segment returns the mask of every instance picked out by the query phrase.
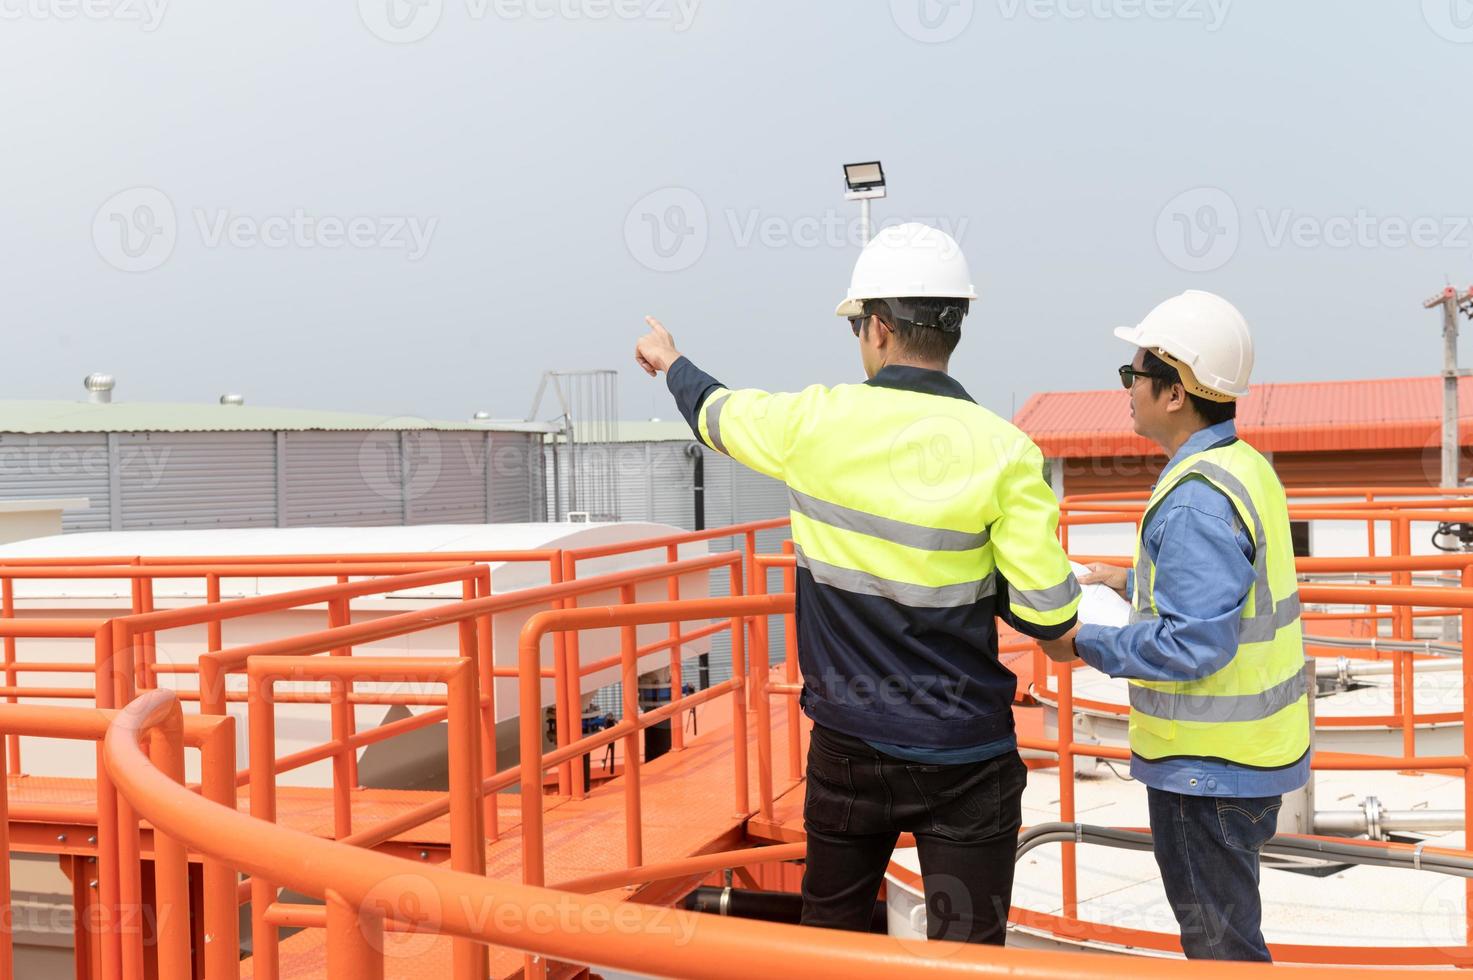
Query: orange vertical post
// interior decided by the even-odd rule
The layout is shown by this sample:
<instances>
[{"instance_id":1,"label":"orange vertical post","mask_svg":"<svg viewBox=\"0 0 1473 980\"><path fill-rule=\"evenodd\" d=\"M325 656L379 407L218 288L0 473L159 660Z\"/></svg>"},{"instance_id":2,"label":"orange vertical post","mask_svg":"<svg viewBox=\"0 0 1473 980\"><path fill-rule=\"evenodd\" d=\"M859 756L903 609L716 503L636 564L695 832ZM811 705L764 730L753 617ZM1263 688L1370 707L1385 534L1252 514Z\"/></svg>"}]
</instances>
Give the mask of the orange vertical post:
<instances>
[{"instance_id":1,"label":"orange vertical post","mask_svg":"<svg viewBox=\"0 0 1473 980\"><path fill-rule=\"evenodd\" d=\"M207 625L207 645L210 651L217 651L223 648L223 620L217 617L211 619ZM219 574L211 572L206 575L206 600L208 604L213 605L219 604L221 600L221 580Z\"/></svg>"},{"instance_id":2,"label":"orange vertical post","mask_svg":"<svg viewBox=\"0 0 1473 980\"><path fill-rule=\"evenodd\" d=\"M14 980L13 944L12 935L13 912L11 899L9 819L8 804L8 778L4 775L8 770L8 738L0 742L0 980Z\"/></svg>"},{"instance_id":3,"label":"orange vertical post","mask_svg":"<svg viewBox=\"0 0 1473 980\"><path fill-rule=\"evenodd\" d=\"M788 757L790 777L795 782L801 777L802 763L799 703L797 697L785 697L787 716L789 753ZM785 615L785 644L784 677L787 683L794 684L799 682L798 648L796 614L789 613ZM796 568L788 564L783 571L783 585L785 593L794 594L796 587ZM784 542L782 548L784 554L792 557L795 553L794 542L790 539Z\"/></svg>"},{"instance_id":4,"label":"orange vertical post","mask_svg":"<svg viewBox=\"0 0 1473 980\"><path fill-rule=\"evenodd\" d=\"M670 643L670 687L671 699L675 700L683 696L683 669L681 657L682 649L679 640L681 633L681 624L673 620L668 626L668 636ZM671 748L676 751L684 749L683 725L678 714L670 718L671 730ZM667 580L667 598L671 601L678 601L680 597L679 576L672 574ZM673 564L678 561L678 546L673 544L667 547L666 556L667 564Z\"/></svg>"},{"instance_id":5,"label":"orange vertical post","mask_svg":"<svg viewBox=\"0 0 1473 980\"><path fill-rule=\"evenodd\" d=\"M272 678L249 676L248 716L250 812L252 816L272 823L276 821L275 788L274 782L275 732ZM275 886L259 875L252 875L250 880L253 953L253 977L257 980L276 980L279 976L279 938L276 926L268 921L266 913L276 897Z\"/></svg>"},{"instance_id":6,"label":"orange vertical post","mask_svg":"<svg viewBox=\"0 0 1473 980\"><path fill-rule=\"evenodd\" d=\"M480 717L476 664L473 658L465 658L462 664L446 678L448 716L447 720L451 837L451 866L455 870L478 876L485 874L485 849L482 817L479 749ZM485 980L487 968L487 949L482 945L466 938L456 938L452 945L453 975L456 980Z\"/></svg>"},{"instance_id":7,"label":"orange vertical post","mask_svg":"<svg viewBox=\"0 0 1473 980\"><path fill-rule=\"evenodd\" d=\"M765 672L768 661L768 650L765 618L753 615L748 621L748 631L751 641L747 651L747 690L749 710L755 710L761 694L762 685L759 679L759 672ZM745 533L744 558L748 572L746 595L766 593L765 570L758 567L756 560L756 535L753 530Z\"/></svg>"},{"instance_id":8,"label":"orange vertical post","mask_svg":"<svg viewBox=\"0 0 1473 980\"><path fill-rule=\"evenodd\" d=\"M480 690L478 701L481 720L481 770L484 780L496 775L498 748L496 730L496 718L494 640L493 636L494 620L492 615L486 614L475 618L477 673ZM482 800L484 833L492 840L499 839L499 817L495 794L486 794ZM484 565L477 579L478 587L483 597L491 594L490 568Z\"/></svg>"},{"instance_id":9,"label":"orange vertical post","mask_svg":"<svg viewBox=\"0 0 1473 980\"><path fill-rule=\"evenodd\" d=\"M519 705L520 787L523 883L533 885L544 885L543 806L542 766L541 693L540 645L527 650L528 635L523 632L523 645L519 647ZM539 980L546 977L546 960L528 953L524 957L524 980Z\"/></svg>"},{"instance_id":10,"label":"orange vertical post","mask_svg":"<svg viewBox=\"0 0 1473 980\"><path fill-rule=\"evenodd\" d=\"M623 720L635 724L624 740L625 763L623 775L625 784L626 854L629 868L638 867L642 862L642 832L640 780L641 756L641 742L639 726L637 644L637 626L630 625L621 628L621 668ZM631 584L620 588L622 602L626 605L634 605L635 591Z\"/></svg>"},{"instance_id":11,"label":"orange vertical post","mask_svg":"<svg viewBox=\"0 0 1473 980\"><path fill-rule=\"evenodd\" d=\"M1058 696L1057 727L1059 754L1060 816L1061 822L1070 823L1076 820L1075 809L1073 763L1073 737L1072 668L1070 664L1056 664L1058 679ZM1063 916L1070 919L1077 918L1078 913L1076 845L1072 842L1062 843L1061 868L1062 878Z\"/></svg>"},{"instance_id":12,"label":"orange vertical post","mask_svg":"<svg viewBox=\"0 0 1473 980\"><path fill-rule=\"evenodd\" d=\"M143 945L142 915L143 911L139 830L137 814L124 796L117 794L119 828L118 843L119 860L118 881L119 888L118 927L122 958L122 977L126 980L143 980L145 973L145 961Z\"/></svg>"},{"instance_id":13,"label":"orange vertical post","mask_svg":"<svg viewBox=\"0 0 1473 980\"><path fill-rule=\"evenodd\" d=\"M239 921L238 874L220 860L206 856L203 865L203 912L205 936L202 954L207 980L239 978ZM202 796L233 811L237 808L235 773L235 719L225 717L200 746Z\"/></svg>"},{"instance_id":14,"label":"orange vertical post","mask_svg":"<svg viewBox=\"0 0 1473 980\"><path fill-rule=\"evenodd\" d=\"M189 879L187 854L184 845L155 829L153 837L155 884L155 901L157 913L157 959L160 976L166 978L183 978L192 976ZM150 757L158 770L176 782L182 783L184 775L182 732L182 718L178 702L174 701L167 717L152 729L150 736Z\"/></svg>"},{"instance_id":15,"label":"orange vertical post","mask_svg":"<svg viewBox=\"0 0 1473 980\"><path fill-rule=\"evenodd\" d=\"M1405 700L1403 663L1407 655L1401 651L1392 654L1393 712L1403 719ZM1392 551L1393 557L1405 557L1410 555L1409 536L1409 523L1400 517L1389 519ZM1410 639L1412 622L1410 615L1411 609L1404 605L1396 605L1391 608L1391 636L1397 639ZM1409 586L1411 582L1411 572L1393 571L1391 577L1394 586ZM1379 635L1379 624L1373 621L1375 632ZM1407 738L1404 730L1403 739Z\"/></svg>"},{"instance_id":16,"label":"orange vertical post","mask_svg":"<svg viewBox=\"0 0 1473 980\"><path fill-rule=\"evenodd\" d=\"M98 742L96 748L96 778L95 789L98 818L97 830L98 894L99 911L96 922L101 948L102 975L110 980L121 976L121 948L117 925L119 899L118 810L116 791L104 763L102 743ZM0 895L9 895L4 891L0 891Z\"/></svg>"},{"instance_id":17,"label":"orange vertical post","mask_svg":"<svg viewBox=\"0 0 1473 980\"><path fill-rule=\"evenodd\" d=\"M89 926L98 904L97 900L86 885L86 871L80 857L68 854L59 855L59 864L71 887L71 898L73 915L72 928L74 970L77 980L86 980L98 974L101 968L97 944L93 941L94 933Z\"/></svg>"},{"instance_id":18,"label":"orange vertical post","mask_svg":"<svg viewBox=\"0 0 1473 980\"><path fill-rule=\"evenodd\" d=\"M1473 608L1463 608L1461 612L1461 636L1462 648L1461 667L1464 722L1463 727L1463 754L1470 764L1464 774L1464 814L1473 814L1473 726L1470 722L1470 712L1473 708ZM1465 879L1465 944L1473 947L1473 879ZM1461 574L1461 587L1465 590L1473 589L1473 565L1464 565Z\"/></svg>"},{"instance_id":19,"label":"orange vertical post","mask_svg":"<svg viewBox=\"0 0 1473 980\"><path fill-rule=\"evenodd\" d=\"M335 837L340 840L352 834L352 792L356 784L356 750L351 743L355 727L349 695L349 683L344 679L335 678L328 681L332 739L334 750L332 758L332 787L334 826ZM342 599L329 600L329 628L335 628L347 625L346 605ZM330 657L350 656L351 648L340 647L332 649Z\"/></svg>"},{"instance_id":20,"label":"orange vertical post","mask_svg":"<svg viewBox=\"0 0 1473 980\"><path fill-rule=\"evenodd\" d=\"M1367 526L1367 557L1372 558L1376 557L1376 547L1375 518L1368 518L1366 522ZM1369 606L1370 621L1373 631L1377 629L1378 623L1376 617L1378 613L1378 606L1373 604ZM1367 492L1366 501L1368 505L1373 504L1375 498L1373 493ZM1372 582L1379 584L1380 578L1372 578Z\"/></svg>"},{"instance_id":21,"label":"orange vertical post","mask_svg":"<svg viewBox=\"0 0 1473 980\"><path fill-rule=\"evenodd\" d=\"M336 620L331 625L340 626L351 625L351 616L350 599L345 596L330 602L330 620ZM343 752L345 781L350 790L358 788L358 765L357 750L349 749ZM340 710L342 717L340 723L346 735L350 737L356 733L356 707L351 701L346 699ZM350 645L332 650L331 656L351 656L354 650ZM337 579L338 584L348 584L349 577L341 574ZM334 739L339 736L335 732Z\"/></svg>"},{"instance_id":22,"label":"orange vertical post","mask_svg":"<svg viewBox=\"0 0 1473 980\"><path fill-rule=\"evenodd\" d=\"M137 677L137 685L139 690L153 690L157 685L157 675L153 669L157 663L156 634L150 630L139 635L139 655L136 659ZM142 612L151 612L155 610L154 581L152 577L146 577L141 580Z\"/></svg>"},{"instance_id":23,"label":"orange vertical post","mask_svg":"<svg viewBox=\"0 0 1473 980\"><path fill-rule=\"evenodd\" d=\"M554 693L557 710L557 733L556 746L561 747L571 743L574 730L572 712L576 710L580 733L582 711L579 637L576 631L567 632L559 631L554 638ZM571 793L575 799L583 799L586 794L581 763L575 766L571 759L561 764L558 769L558 792L564 795ZM562 553L562 581L570 581L576 578L576 562L572 555ZM577 597L567 597L556 608L577 608Z\"/></svg>"},{"instance_id":24,"label":"orange vertical post","mask_svg":"<svg viewBox=\"0 0 1473 980\"><path fill-rule=\"evenodd\" d=\"M16 660L16 637L6 636L3 640L4 683L12 689L16 687L18 674L14 667ZM0 577L0 616L6 619L14 618L14 581L10 576ZM20 775L21 769L19 735L6 735L6 742L9 768L5 770L11 774ZM18 703L18 695L12 694L6 697L6 701L13 704Z\"/></svg>"},{"instance_id":25,"label":"orange vertical post","mask_svg":"<svg viewBox=\"0 0 1473 980\"><path fill-rule=\"evenodd\" d=\"M756 715L756 740L758 756L758 800L759 812L765 821L773 818L774 796L772 779L773 755L772 744L770 671L750 674L750 681L755 691ZM766 567L759 568L756 578L757 594L766 593Z\"/></svg>"},{"instance_id":26,"label":"orange vertical post","mask_svg":"<svg viewBox=\"0 0 1473 980\"><path fill-rule=\"evenodd\" d=\"M381 918L359 910L348 902L336 891L329 889L325 893L327 944L327 971L329 976L348 978L355 980L384 980L383 948L384 924Z\"/></svg>"},{"instance_id":27,"label":"orange vertical post","mask_svg":"<svg viewBox=\"0 0 1473 980\"><path fill-rule=\"evenodd\" d=\"M737 616L730 619L730 629L732 668L732 678L737 684L732 693L734 756L735 812L738 817L745 817L749 812L748 743L746 721L746 705L742 686L746 675L744 635L745 625L743 617ZM743 594L740 566L734 563L729 566L729 590L732 596Z\"/></svg>"}]
</instances>

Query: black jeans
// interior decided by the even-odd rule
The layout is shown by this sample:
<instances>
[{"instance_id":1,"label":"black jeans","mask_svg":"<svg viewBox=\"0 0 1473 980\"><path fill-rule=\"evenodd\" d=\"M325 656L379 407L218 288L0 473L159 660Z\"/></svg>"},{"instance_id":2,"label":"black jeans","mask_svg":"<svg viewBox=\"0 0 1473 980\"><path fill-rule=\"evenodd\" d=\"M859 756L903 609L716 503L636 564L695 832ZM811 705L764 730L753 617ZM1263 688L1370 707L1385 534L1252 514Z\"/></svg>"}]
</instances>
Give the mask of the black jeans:
<instances>
[{"instance_id":1,"label":"black jeans","mask_svg":"<svg viewBox=\"0 0 1473 980\"><path fill-rule=\"evenodd\" d=\"M929 938L1003 945L1010 904L1026 768L1016 750L983 762L954 765L932 765L910 762L881 753L862 740L815 725L809 750L804 818L808 844L802 888L804 925L859 931L868 930L879 889L900 832L915 834L925 890Z\"/></svg>"},{"instance_id":2,"label":"black jeans","mask_svg":"<svg viewBox=\"0 0 1473 980\"><path fill-rule=\"evenodd\" d=\"M1155 854L1169 902L1180 926L1182 946L1188 958L1269 962L1270 956L1261 932L1261 902L1259 892L1260 850L1275 833L1282 797L1242 798L1196 797L1148 788L1149 813Z\"/></svg>"}]
</instances>

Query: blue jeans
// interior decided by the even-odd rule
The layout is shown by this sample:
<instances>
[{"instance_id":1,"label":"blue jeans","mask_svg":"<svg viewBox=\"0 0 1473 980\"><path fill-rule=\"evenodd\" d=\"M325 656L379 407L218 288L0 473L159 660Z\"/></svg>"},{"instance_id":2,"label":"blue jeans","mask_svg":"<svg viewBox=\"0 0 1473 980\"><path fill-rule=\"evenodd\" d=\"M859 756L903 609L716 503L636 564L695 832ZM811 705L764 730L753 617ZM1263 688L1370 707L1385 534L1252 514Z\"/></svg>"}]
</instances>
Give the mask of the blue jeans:
<instances>
[{"instance_id":1,"label":"blue jeans","mask_svg":"<svg viewBox=\"0 0 1473 980\"><path fill-rule=\"evenodd\" d=\"M1275 833L1281 797L1232 798L1187 796L1148 787L1149 812L1155 853L1168 900L1179 924L1183 949L1189 959L1204 959L1269 962L1271 958L1261 932L1261 902L1259 892L1260 849Z\"/></svg>"}]
</instances>

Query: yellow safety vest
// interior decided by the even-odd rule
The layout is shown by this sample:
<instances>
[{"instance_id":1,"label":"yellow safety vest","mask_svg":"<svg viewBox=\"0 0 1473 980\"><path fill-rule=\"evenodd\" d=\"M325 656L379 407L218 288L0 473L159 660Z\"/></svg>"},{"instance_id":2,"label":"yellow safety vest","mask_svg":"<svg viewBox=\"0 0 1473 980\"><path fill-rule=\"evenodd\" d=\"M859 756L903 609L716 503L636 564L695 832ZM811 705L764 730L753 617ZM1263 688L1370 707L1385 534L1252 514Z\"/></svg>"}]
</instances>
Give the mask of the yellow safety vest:
<instances>
[{"instance_id":1,"label":"yellow safety vest","mask_svg":"<svg viewBox=\"0 0 1473 980\"><path fill-rule=\"evenodd\" d=\"M1311 745L1298 586L1284 490L1267 459L1245 442L1237 441L1189 456L1162 476L1154 489L1141 523L1142 537L1150 515L1176 486L1189 479L1204 479L1226 496L1253 540L1255 578L1242 613L1237 652L1227 666L1205 678L1182 682L1131 681L1129 735L1132 752L1147 760L1186 757L1212 758L1261 769L1283 768L1299 762ZM1158 617L1154 596L1156 569L1142 542L1138 539L1132 621Z\"/></svg>"},{"instance_id":2,"label":"yellow safety vest","mask_svg":"<svg viewBox=\"0 0 1473 980\"><path fill-rule=\"evenodd\" d=\"M887 599L906 607L939 610L968 605L993 595L998 569L1008 582L1007 605L1016 622L1046 630L1074 620L1081 591L1056 537L1058 503L1042 477L1043 461L1039 449L1014 426L968 399L864 384L809 388L796 394L716 388L704 400L698 414L698 434L707 445L788 484L792 533L798 562L820 585Z\"/></svg>"}]
</instances>

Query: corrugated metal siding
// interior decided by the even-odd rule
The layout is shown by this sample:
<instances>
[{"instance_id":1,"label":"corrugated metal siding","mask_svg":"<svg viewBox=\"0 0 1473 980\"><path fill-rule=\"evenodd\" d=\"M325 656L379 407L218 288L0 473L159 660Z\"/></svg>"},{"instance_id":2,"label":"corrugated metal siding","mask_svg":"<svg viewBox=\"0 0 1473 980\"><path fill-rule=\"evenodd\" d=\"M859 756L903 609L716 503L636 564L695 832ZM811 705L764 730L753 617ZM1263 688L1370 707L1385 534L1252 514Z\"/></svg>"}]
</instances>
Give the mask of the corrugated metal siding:
<instances>
[{"instance_id":1,"label":"corrugated metal siding","mask_svg":"<svg viewBox=\"0 0 1473 980\"><path fill-rule=\"evenodd\" d=\"M541 520L541 505L535 500L534 487L536 481L537 457L541 452L540 437L517 433L493 433L491 454L491 513L493 522L523 522Z\"/></svg>"},{"instance_id":2,"label":"corrugated metal siding","mask_svg":"<svg viewBox=\"0 0 1473 980\"><path fill-rule=\"evenodd\" d=\"M620 444L615 451L615 457L621 520L629 521L652 521L692 530L694 523L693 482L694 461L685 451L692 443L661 441Z\"/></svg>"},{"instance_id":3,"label":"corrugated metal siding","mask_svg":"<svg viewBox=\"0 0 1473 980\"><path fill-rule=\"evenodd\" d=\"M712 528L739 523L788 516L787 489L784 484L749 469L712 450L705 449L706 525ZM729 636L723 633L712 637L711 664L711 682L718 683L731 677L731 652ZM786 635L782 617L772 617L769 621L769 656L774 663L781 658ZM788 536L787 528L761 532L757 536L758 553L777 553ZM712 573L709 585L711 597L730 595L728 573L724 569ZM710 541L711 553L743 549L743 539L723 538ZM774 571L769 578L769 590L776 591L781 587L781 574Z\"/></svg>"},{"instance_id":4,"label":"corrugated metal siding","mask_svg":"<svg viewBox=\"0 0 1473 980\"><path fill-rule=\"evenodd\" d=\"M37 435L0 433L0 500L71 497L87 497L90 505L86 510L64 512L61 519L64 532L109 530L110 510L109 466L106 435L102 433L60 433Z\"/></svg>"},{"instance_id":5,"label":"corrugated metal siding","mask_svg":"<svg viewBox=\"0 0 1473 980\"><path fill-rule=\"evenodd\" d=\"M408 468L409 511L407 524L486 523L486 456L488 445L486 434L470 432L430 432L404 432Z\"/></svg>"},{"instance_id":6,"label":"corrugated metal siding","mask_svg":"<svg viewBox=\"0 0 1473 980\"><path fill-rule=\"evenodd\" d=\"M654 446L650 443L624 443L614 447L616 476L621 520L630 521L651 521L660 519L655 516L653 483L654 477Z\"/></svg>"},{"instance_id":7,"label":"corrugated metal siding","mask_svg":"<svg viewBox=\"0 0 1473 980\"><path fill-rule=\"evenodd\" d=\"M398 431L371 432L286 432L286 519L283 526L386 526L402 524L402 474Z\"/></svg>"},{"instance_id":8,"label":"corrugated metal siding","mask_svg":"<svg viewBox=\"0 0 1473 980\"><path fill-rule=\"evenodd\" d=\"M222 527L267 527L276 525L275 435L269 432L145 433L121 434L118 438L119 485L122 490L122 529Z\"/></svg>"},{"instance_id":9,"label":"corrugated metal siding","mask_svg":"<svg viewBox=\"0 0 1473 980\"><path fill-rule=\"evenodd\" d=\"M669 442L649 443L651 459L651 484L653 520L685 529L693 529L695 512L693 490L694 460L686 450L696 443Z\"/></svg>"}]
</instances>

